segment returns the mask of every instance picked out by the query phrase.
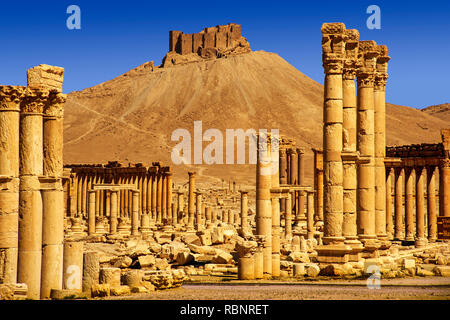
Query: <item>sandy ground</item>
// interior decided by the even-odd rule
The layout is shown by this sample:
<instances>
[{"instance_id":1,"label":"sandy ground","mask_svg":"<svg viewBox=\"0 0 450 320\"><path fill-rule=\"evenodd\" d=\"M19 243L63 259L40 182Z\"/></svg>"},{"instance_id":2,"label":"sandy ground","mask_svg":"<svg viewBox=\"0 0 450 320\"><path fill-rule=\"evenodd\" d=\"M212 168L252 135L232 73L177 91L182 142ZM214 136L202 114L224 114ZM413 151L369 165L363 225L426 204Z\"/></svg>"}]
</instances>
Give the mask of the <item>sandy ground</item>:
<instances>
[{"instance_id":1,"label":"sandy ground","mask_svg":"<svg viewBox=\"0 0 450 320\"><path fill-rule=\"evenodd\" d=\"M450 278L436 277L424 278L386 279L381 280L380 289L371 289L367 288L365 280L349 281L327 281L311 283L306 282L286 284L277 283L269 284L253 284L249 283L241 284L185 284L180 288L163 291L159 291L149 294L142 294L125 297L110 297L106 299L135 300L318 300L433 300L450 300Z\"/></svg>"}]
</instances>

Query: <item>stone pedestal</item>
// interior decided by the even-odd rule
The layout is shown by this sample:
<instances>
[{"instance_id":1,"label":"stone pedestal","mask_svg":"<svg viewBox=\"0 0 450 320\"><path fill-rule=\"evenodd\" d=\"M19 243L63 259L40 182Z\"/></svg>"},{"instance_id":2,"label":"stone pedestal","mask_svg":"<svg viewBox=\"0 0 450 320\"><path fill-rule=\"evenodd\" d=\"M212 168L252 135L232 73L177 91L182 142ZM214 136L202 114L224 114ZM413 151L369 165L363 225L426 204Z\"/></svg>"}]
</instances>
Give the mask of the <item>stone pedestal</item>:
<instances>
[{"instance_id":1,"label":"stone pedestal","mask_svg":"<svg viewBox=\"0 0 450 320\"><path fill-rule=\"evenodd\" d=\"M253 256L247 256L239 258L238 263L238 279L241 280L251 280L255 279L255 264Z\"/></svg>"},{"instance_id":2,"label":"stone pedestal","mask_svg":"<svg viewBox=\"0 0 450 320\"><path fill-rule=\"evenodd\" d=\"M64 242L63 267L63 289L80 290L82 289L83 261L83 250L84 242Z\"/></svg>"}]
</instances>

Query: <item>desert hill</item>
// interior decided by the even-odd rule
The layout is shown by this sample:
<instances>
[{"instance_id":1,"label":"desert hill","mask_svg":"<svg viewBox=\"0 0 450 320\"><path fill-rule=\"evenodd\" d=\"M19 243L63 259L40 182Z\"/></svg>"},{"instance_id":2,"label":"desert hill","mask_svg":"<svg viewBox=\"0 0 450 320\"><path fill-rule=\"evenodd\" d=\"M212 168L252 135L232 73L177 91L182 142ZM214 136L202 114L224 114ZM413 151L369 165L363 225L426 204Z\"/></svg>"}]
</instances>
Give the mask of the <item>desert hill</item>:
<instances>
[{"instance_id":1,"label":"desert hill","mask_svg":"<svg viewBox=\"0 0 450 320\"><path fill-rule=\"evenodd\" d=\"M166 68L143 65L116 78L91 88L69 94L65 109L64 138L64 163L104 163L110 160L118 160L124 162L142 162L147 165L154 161L159 161L172 166L170 155L172 148L178 143L170 139L173 130L183 127L193 133L193 122L201 119L203 123L203 132L210 128L219 129L225 137L225 129L280 129L281 134L295 139L298 145L306 147L307 179L312 182L312 147L322 147L322 118L323 86L303 74L275 53L257 51L227 57L177 65ZM449 122L412 108L387 104L387 145L393 145L440 141L440 129L448 126ZM255 178L255 167L250 165L202 165L196 168L205 181L209 177L214 181L233 179L239 183L252 182ZM195 166L175 166L175 181L188 178L185 172ZM204 147L210 142L204 142Z\"/></svg>"},{"instance_id":2,"label":"desert hill","mask_svg":"<svg viewBox=\"0 0 450 320\"><path fill-rule=\"evenodd\" d=\"M450 103L445 103L443 104L435 105L424 108L422 111L428 114L432 115L446 121L448 122L446 123L450 123Z\"/></svg>"}]
</instances>

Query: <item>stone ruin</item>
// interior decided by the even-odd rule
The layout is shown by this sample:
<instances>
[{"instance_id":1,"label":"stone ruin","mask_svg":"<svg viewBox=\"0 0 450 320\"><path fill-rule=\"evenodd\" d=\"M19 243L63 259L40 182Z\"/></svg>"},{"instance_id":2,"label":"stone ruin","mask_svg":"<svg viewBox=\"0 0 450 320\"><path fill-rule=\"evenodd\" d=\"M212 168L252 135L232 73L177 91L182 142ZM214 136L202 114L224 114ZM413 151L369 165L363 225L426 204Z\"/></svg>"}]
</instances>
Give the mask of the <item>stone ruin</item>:
<instances>
[{"instance_id":1,"label":"stone ruin","mask_svg":"<svg viewBox=\"0 0 450 320\"><path fill-rule=\"evenodd\" d=\"M241 34L241 26L234 23L230 23L226 25L219 25L215 27L208 27L198 33L186 34L180 31L169 31L169 51L163 60L162 66L165 67L182 63L198 61L205 59L209 59L220 58L232 55L244 53L251 51L249 43Z\"/></svg>"},{"instance_id":2,"label":"stone ruin","mask_svg":"<svg viewBox=\"0 0 450 320\"><path fill-rule=\"evenodd\" d=\"M189 171L187 182L174 184L172 167L155 162L148 166L141 163L125 166L119 163L63 165L62 151L63 115L65 95L61 93L64 69L43 64L28 70L28 87L0 86L0 272L0 294L3 299L54 299L100 297L141 293L179 287L185 281L203 281L212 277L244 280L290 278L296 280L321 276L368 277L368 266L377 265L383 277L450 275L450 248L437 231L437 219L450 217L450 134L448 129L442 131L442 143L392 147L385 146L385 90L389 57L387 48L372 41L360 41L357 30L347 30L342 23L327 23L322 26L323 67L325 71L323 149L314 148L314 185L305 184L304 148L285 136L259 135L256 171L256 190L239 188L230 182L228 187L199 188L196 184L197 173ZM201 59L215 58L249 49L240 34L240 25L230 24L206 29L199 34L189 35L174 31L170 33L170 51L165 60L166 65Z\"/></svg>"}]
</instances>

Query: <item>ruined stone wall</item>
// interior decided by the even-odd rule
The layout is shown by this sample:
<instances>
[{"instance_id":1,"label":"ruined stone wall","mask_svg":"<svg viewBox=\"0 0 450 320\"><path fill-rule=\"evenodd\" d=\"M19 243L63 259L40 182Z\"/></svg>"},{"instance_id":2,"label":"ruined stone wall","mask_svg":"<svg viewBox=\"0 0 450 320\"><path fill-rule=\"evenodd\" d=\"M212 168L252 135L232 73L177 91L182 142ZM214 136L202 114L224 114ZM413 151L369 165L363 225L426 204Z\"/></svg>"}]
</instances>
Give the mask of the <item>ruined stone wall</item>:
<instances>
[{"instance_id":1,"label":"ruined stone wall","mask_svg":"<svg viewBox=\"0 0 450 320\"><path fill-rule=\"evenodd\" d=\"M169 51L184 55L191 53L199 53L200 48L204 48L206 49L210 48L225 49L234 47L241 38L241 26L230 22L228 25L219 25L215 27L204 28L200 33L186 34L180 31L169 31Z\"/></svg>"}]
</instances>

